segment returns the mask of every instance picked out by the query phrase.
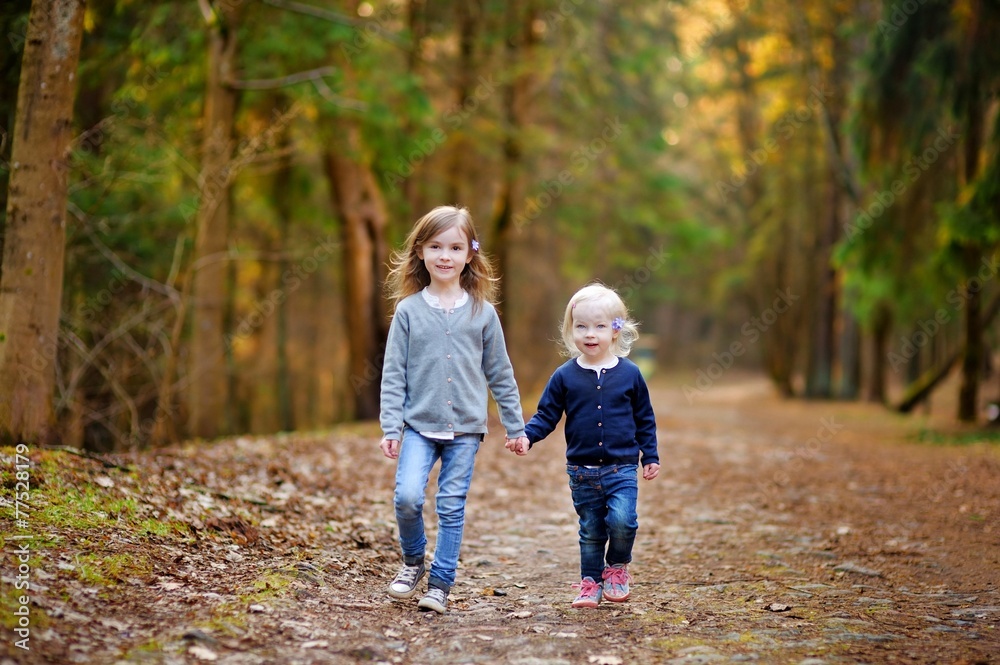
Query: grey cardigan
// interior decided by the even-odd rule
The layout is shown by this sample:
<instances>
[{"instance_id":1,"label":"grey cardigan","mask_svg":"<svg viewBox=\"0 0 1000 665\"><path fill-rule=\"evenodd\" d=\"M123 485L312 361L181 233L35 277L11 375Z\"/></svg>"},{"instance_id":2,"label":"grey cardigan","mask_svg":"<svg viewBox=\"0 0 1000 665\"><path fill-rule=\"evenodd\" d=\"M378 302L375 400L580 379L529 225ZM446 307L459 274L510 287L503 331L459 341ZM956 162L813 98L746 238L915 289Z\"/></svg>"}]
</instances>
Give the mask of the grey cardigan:
<instances>
[{"instance_id":1,"label":"grey cardigan","mask_svg":"<svg viewBox=\"0 0 1000 665\"><path fill-rule=\"evenodd\" d=\"M449 315L445 310L432 308L418 292L399 302L390 326L382 374L380 422L386 439L400 439L404 425L416 431L470 433L487 433L487 387L497 404L501 421L509 438L521 436L525 430L518 391L499 318L494 307L486 302L474 316L472 299Z\"/></svg>"}]
</instances>

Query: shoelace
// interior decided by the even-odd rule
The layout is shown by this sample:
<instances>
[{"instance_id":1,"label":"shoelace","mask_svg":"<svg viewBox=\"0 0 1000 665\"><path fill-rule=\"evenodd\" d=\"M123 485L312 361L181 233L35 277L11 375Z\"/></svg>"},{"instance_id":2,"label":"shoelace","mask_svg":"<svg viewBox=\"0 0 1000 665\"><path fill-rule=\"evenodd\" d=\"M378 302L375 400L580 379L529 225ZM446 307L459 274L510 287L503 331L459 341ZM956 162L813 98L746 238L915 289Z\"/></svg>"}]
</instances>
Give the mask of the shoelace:
<instances>
[{"instance_id":1,"label":"shoelace","mask_svg":"<svg viewBox=\"0 0 1000 665\"><path fill-rule=\"evenodd\" d=\"M632 580L630 573L625 568L609 567L603 571L602 578L614 585L622 585L629 584Z\"/></svg>"},{"instance_id":2,"label":"shoelace","mask_svg":"<svg viewBox=\"0 0 1000 665\"><path fill-rule=\"evenodd\" d=\"M410 585L415 581L420 567L418 566L404 566L402 570L397 575L394 582Z\"/></svg>"},{"instance_id":3,"label":"shoelace","mask_svg":"<svg viewBox=\"0 0 1000 665\"><path fill-rule=\"evenodd\" d=\"M590 579L583 579L580 583L574 584L573 583L572 588L580 588L580 596L596 596L601 588L600 584Z\"/></svg>"},{"instance_id":4,"label":"shoelace","mask_svg":"<svg viewBox=\"0 0 1000 665\"><path fill-rule=\"evenodd\" d=\"M447 597L444 592L444 591L439 588L435 587L430 587L427 592L426 596L438 602L443 604Z\"/></svg>"}]
</instances>

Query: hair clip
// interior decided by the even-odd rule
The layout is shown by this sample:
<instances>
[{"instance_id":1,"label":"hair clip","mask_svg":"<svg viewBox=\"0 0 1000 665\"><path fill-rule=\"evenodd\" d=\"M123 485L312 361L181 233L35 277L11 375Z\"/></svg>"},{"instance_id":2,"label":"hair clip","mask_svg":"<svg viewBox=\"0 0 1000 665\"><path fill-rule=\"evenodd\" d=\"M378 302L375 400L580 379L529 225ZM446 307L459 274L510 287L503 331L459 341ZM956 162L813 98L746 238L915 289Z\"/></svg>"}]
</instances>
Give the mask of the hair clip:
<instances>
[{"instance_id":1,"label":"hair clip","mask_svg":"<svg viewBox=\"0 0 1000 665\"><path fill-rule=\"evenodd\" d=\"M471 242L472 251L479 252L480 246L479 242L475 239L474 238Z\"/></svg>"},{"instance_id":2,"label":"hair clip","mask_svg":"<svg viewBox=\"0 0 1000 665\"><path fill-rule=\"evenodd\" d=\"M623 328L624 322L623 317L617 317L612 321L611 326L614 331L619 331Z\"/></svg>"}]
</instances>

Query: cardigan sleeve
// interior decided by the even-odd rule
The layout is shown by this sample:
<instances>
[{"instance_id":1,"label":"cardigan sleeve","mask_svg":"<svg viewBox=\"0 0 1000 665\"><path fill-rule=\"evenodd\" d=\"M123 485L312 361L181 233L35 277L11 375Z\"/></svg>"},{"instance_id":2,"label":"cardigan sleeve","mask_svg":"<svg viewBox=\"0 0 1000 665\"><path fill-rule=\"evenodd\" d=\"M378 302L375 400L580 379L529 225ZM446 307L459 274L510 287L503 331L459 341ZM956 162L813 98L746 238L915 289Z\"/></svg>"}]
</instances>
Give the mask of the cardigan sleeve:
<instances>
[{"instance_id":1,"label":"cardigan sleeve","mask_svg":"<svg viewBox=\"0 0 1000 665\"><path fill-rule=\"evenodd\" d=\"M557 370L550 378L539 401L537 410L525 427L525 432L531 445L549 436L559 423L565 410L565 390L562 380L561 373Z\"/></svg>"},{"instance_id":2,"label":"cardigan sleeve","mask_svg":"<svg viewBox=\"0 0 1000 665\"><path fill-rule=\"evenodd\" d=\"M515 379L511 362L507 353L505 340L501 324L495 309L490 307L488 320L483 333L483 350L482 367L491 393L498 406L499 416L508 438L517 438L524 433L524 422L521 408L519 391Z\"/></svg>"},{"instance_id":3,"label":"cardigan sleeve","mask_svg":"<svg viewBox=\"0 0 1000 665\"><path fill-rule=\"evenodd\" d=\"M655 417L653 409L651 405L648 388L641 374L637 370L635 387L632 393L632 408L636 429L636 440L642 454L641 465L654 464L659 464Z\"/></svg>"},{"instance_id":4,"label":"cardigan sleeve","mask_svg":"<svg viewBox=\"0 0 1000 665\"><path fill-rule=\"evenodd\" d=\"M385 438L399 440L402 434L403 424L403 415L407 383L407 363L409 332L408 321L405 312L397 308L390 325L383 365L380 399L380 422Z\"/></svg>"}]
</instances>

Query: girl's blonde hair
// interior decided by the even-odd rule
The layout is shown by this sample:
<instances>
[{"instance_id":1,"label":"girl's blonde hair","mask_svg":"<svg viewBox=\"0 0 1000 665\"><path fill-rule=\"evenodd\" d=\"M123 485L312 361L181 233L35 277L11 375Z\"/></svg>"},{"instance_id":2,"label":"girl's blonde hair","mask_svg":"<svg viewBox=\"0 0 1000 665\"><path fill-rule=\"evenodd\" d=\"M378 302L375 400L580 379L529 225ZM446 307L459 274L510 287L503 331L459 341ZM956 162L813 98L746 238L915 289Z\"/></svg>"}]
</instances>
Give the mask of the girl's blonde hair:
<instances>
[{"instance_id":1,"label":"girl's blonde hair","mask_svg":"<svg viewBox=\"0 0 1000 665\"><path fill-rule=\"evenodd\" d=\"M481 249L477 251L472 249L474 242L478 247L479 241L471 215L466 207L440 206L433 209L418 220L409 234L401 251L394 253L391 259L391 268L386 280L386 290L394 311L399 302L410 295L417 293L430 284L430 276L423 261L418 254L418 249L437 235L453 227L458 227L468 238L472 260L465 265L460 276L460 285L469 295L473 302L473 313L479 312L485 301L495 305L499 281L489 258Z\"/></svg>"},{"instance_id":2,"label":"girl's blonde hair","mask_svg":"<svg viewBox=\"0 0 1000 665\"><path fill-rule=\"evenodd\" d=\"M602 308L606 316L611 320L620 319L621 326L613 340L611 348L613 354L622 357L628 356L633 345L639 339L638 324L630 318L626 305L614 290L600 283L592 283L582 288L573 295L567 304L563 321L560 329L566 355L573 357L582 355L574 342L573 333L573 309L582 303L588 303Z\"/></svg>"}]
</instances>

